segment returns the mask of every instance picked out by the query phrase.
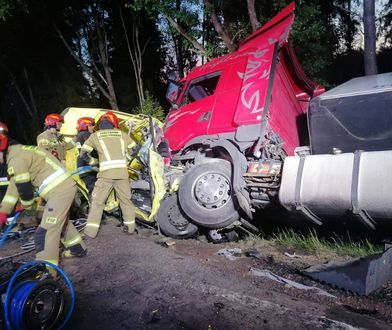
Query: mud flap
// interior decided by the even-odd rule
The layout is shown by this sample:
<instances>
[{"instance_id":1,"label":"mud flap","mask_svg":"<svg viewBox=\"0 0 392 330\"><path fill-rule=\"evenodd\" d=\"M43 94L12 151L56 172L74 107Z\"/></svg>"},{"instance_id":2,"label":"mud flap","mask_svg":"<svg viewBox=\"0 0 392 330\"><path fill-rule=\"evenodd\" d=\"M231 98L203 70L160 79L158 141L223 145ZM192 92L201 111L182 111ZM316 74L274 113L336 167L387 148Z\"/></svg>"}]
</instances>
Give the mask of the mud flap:
<instances>
[{"instance_id":1,"label":"mud flap","mask_svg":"<svg viewBox=\"0 0 392 330\"><path fill-rule=\"evenodd\" d=\"M339 288L348 290L361 295L367 295L384 285L388 280L392 280L392 248L390 247L385 252L364 257L341 262L331 261L325 264L312 266L300 272L313 279L333 285Z\"/></svg>"}]
</instances>

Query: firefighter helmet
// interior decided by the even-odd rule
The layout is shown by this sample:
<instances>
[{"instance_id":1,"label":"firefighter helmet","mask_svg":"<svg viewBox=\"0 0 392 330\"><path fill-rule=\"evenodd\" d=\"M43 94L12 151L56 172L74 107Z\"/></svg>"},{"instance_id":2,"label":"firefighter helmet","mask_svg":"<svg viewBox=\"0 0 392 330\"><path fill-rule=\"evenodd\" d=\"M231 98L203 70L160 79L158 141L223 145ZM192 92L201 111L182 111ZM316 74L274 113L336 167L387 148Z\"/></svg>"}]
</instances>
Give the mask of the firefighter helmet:
<instances>
[{"instance_id":1,"label":"firefighter helmet","mask_svg":"<svg viewBox=\"0 0 392 330\"><path fill-rule=\"evenodd\" d=\"M110 122L114 127L114 128L118 128L119 127L119 123L118 118L113 112L109 111L102 115L100 119L102 122L102 120L106 120Z\"/></svg>"},{"instance_id":2,"label":"firefighter helmet","mask_svg":"<svg viewBox=\"0 0 392 330\"><path fill-rule=\"evenodd\" d=\"M8 129L6 125L4 123L0 122L0 150L1 152L5 150L7 148L8 142Z\"/></svg>"},{"instance_id":3,"label":"firefighter helmet","mask_svg":"<svg viewBox=\"0 0 392 330\"><path fill-rule=\"evenodd\" d=\"M77 124L77 131L86 131L88 128L88 126L94 126L95 124L95 122L93 118L89 117L82 117L78 119Z\"/></svg>"},{"instance_id":4,"label":"firefighter helmet","mask_svg":"<svg viewBox=\"0 0 392 330\"><path fill-rule=\"evenodd\" d=\"M56 128L57 125L55 124L60 123L64 123L64 120L62 116L58 114L50 114L46 116L45 121L45 126L50 127Z\"/></svg>"}]
</instances>

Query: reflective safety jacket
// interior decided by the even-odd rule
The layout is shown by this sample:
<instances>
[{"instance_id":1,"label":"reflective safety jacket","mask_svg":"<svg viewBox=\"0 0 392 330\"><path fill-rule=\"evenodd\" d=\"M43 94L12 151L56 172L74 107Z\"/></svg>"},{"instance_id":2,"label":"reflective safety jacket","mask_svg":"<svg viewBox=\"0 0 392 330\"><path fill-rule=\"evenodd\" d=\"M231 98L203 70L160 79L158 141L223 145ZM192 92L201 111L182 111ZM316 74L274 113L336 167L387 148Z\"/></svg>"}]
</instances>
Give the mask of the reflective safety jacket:
<instances>
[{"instance_id":1,"label":"reflective safety jacket","mask_svg":"<svg viewBox=\"0 0 392 330\"><path fill-rule=\"evenodd\" d=\"M7 196L7 198L3 198L6 196L6 192L9 185L9 182L7 174L7 166L4 162L4 164L0 164L0 213L6 214L10 214L12 211L13 207L18 199L18 195L16 190L16 186L14 184L12 190L12 192L10 188L10 193L11 191L13 197ZM16 197L16 201L14 200Z\"/></svg>"},{"instance_id":2,"label":"reflective safety jacket","mask_svg":"<svg viewBox=\"0 0 392 330\"><path fill-rule=\"evenodd\" d=\"M9 183L9 181L7 175L7 165L5 164L0 164L0 191L4 190L4 191L6 190ZM1 197L1 192L0 195Z\"/></svg>"},{"instance_id":3,"label":"reflective safety jacket","mask_svg":"<svg viewBox=\"0 0 392 330\"><path fill-rule=\"evenodd\" d=\"M44 131L44 132L37 136L37 145L38 147L51 153L57 158L61 161L65 161L65 155L67 150L72 149L75 145L71 142L65 142L62 135L57 133L53 133L48 129Z\"/></svg>"},{"instance_id":4,"label":"reflective safety jacket","mask_svg":"<svg viewBox=\"0 0 392 330\"><path fill-rule=\"evenodd\" d=\"M45 199L48 193L65 181L70 175L57 159L46 151L43 151L34 146L19 145L9 145L6 158L8 167L7 170L10 181L6 194L1 205L0 212L3 208L8 208L15 205L18 199L18 194L24 208L29 208L34 202L34 190L37 189L40 196Z\"/></svg>"},{"instance_id":5,"label":"reflective safety jacket","mask_svg":"<svg viewBox=\"0 0 392 330\"><path fill-rule=\"evenodd\" d=\"M76 147L78 151L78 154L76 162L77 169L79 172L79 176L82 177L87 174L88 175L92 175L96 176L96 171L92 170L83 171L83 167L84 168L90 165L89 159L82 158L80 155L80 150L85 142L91 135L91 133L87 131L79 131L76 137ZM98 157L95 151L90 155L95 158Z\"/></svg>"},{"instance_id":6,"label":"reflective safety jacket","mask_svg":"<svg viewBox=\"0 0 392 330\"><path fill-rule=\"evenodd\" d=\"M132 148L136 143L125 133L118 129L101 129L90 136L83 145L81 151L81 157L84 159L86 155L92 162L94 160L88 155L94 150L96 150L98 154L99 164L99 172L97 176L98 177L114 179L127 179L128 177L126 152Z\"/></svg>"},{"instance_id":7,"label":"reflective safety jacket","mask_svg":"<svg viewBox=\"0 0 392 330\"><path fill-rule=\"evenodd\" d=\"M19 195L14 181L12 179L7 186L6 190L3 197L0 201L0 213L9 214L12 212L19 199Z\"/></svg>"}]
</instances>

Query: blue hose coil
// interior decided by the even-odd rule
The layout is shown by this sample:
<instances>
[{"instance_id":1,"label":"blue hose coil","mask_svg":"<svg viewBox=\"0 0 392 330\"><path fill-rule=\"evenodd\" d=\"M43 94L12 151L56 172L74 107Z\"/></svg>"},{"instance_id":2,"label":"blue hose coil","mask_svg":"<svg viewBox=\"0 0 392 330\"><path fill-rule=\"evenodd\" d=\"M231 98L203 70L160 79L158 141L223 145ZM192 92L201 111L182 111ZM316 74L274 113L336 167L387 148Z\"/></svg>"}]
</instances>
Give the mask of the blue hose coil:
<instances>
[{"instance_id":1,"label":"blue hose coil","mask_svg":"<svg viewBox=\"0 0 392 330\"><path fill-rule=\"evenodd\" d=\"M22 330L23 316L23 308L25 304L28 297L37 284L37 281L29 281L23 283L16 289L11 301L10 316L10 321L16 330Z\"/></svg>"},{"instance_id":2,"label":"blue hose coil","mask_svg":"<svg viewBox=\"0 0 392 330\"><path fill-rule=\"evenodd\" d=\"M12 288L18 276L24 269L37 264L44 264L53 268L63 277L70 291L71 297L71 305L64 320L57 329L63 329L68 322L73 312L75 303L75 293L71 282L65 272L55 264L45 261L36 260L28 262L22 266L15 272L10 281L6 293L4 308L4 317L6 328L8 330L23 330L22 326L23 306L31 291L37 283L37 281L25 282L20 285L15 292L15 293L11 300Z\"/></svg>"}]
</instances>

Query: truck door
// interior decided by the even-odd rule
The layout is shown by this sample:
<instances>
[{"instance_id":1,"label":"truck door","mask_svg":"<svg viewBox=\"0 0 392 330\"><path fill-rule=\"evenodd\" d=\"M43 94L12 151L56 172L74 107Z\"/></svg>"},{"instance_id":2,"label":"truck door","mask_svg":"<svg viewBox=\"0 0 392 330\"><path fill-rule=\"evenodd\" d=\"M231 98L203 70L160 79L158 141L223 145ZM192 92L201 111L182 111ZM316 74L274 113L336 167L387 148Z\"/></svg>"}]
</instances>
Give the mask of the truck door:
<instances>
[{"instance_id":1,"label":"truck door","mask_svg":"<svg viewBox=\"0 0 392 330\"><path fill-rule=\"evenodd\" d=\"M165 122L165 135L170 142L170 147L174 152L180 149L195 136L199 136L206 135L212 114L215 101L215 92L221 73L222 72L218 71L191 80L185 87L185 92L180 97L178 109L174 108L171 110Z\"/></svg>"}]
</instances>

